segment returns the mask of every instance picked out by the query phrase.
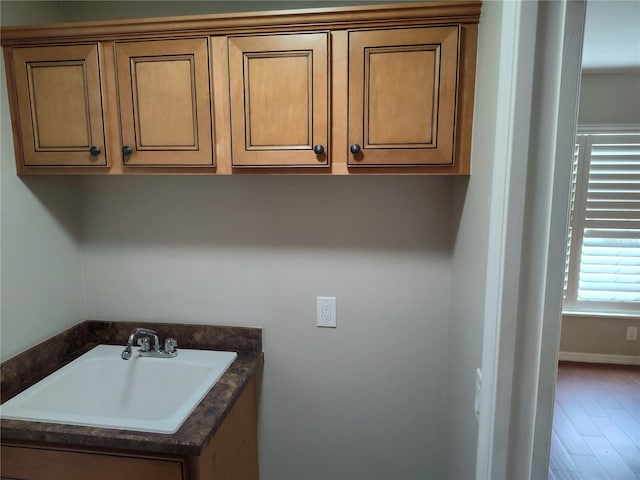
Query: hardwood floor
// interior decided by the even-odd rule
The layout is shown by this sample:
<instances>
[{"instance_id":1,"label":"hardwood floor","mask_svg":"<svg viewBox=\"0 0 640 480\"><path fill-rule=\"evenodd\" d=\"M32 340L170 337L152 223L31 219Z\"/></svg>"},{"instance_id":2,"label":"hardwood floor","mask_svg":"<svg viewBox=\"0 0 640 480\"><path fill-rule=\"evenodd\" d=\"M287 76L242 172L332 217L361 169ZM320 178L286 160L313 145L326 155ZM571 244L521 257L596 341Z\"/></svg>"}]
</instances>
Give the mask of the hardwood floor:
<instances>
[{"instance_id":1,"label":"hardwood floor","mask_svg":"<svg viewBox=\"0 0 640 480\"><path fill-rule=\"evenodd\" d=\"M640 480L640 367L561 362L559 366L554 413L550 461L549 480Z\"/></svg>"}]
</instances>

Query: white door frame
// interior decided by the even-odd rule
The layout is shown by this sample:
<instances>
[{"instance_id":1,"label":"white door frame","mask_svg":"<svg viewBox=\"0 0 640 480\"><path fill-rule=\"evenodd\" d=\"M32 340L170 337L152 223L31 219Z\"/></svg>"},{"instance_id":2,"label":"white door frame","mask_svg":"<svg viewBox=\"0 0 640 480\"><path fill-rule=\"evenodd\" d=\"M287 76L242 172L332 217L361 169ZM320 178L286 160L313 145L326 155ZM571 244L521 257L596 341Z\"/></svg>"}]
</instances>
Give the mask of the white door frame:
<instances>
[{"instance_id":1,"label":"white door frame","mask_svg":"<svg viewBox=\"0 0 640 480\"><path fill-rule=\"evenodd\" d=\"M500 60L501 69L497 87L501 95L498 103L487 273L482 365L482 383L476 470L476 479L546 479L547 475L560 329L562 281L568 212L568 190L576 124L583 34L586 3L582 1L559 0L551 2L504 2L503 9Z\"/></svg>"}]
</instances>

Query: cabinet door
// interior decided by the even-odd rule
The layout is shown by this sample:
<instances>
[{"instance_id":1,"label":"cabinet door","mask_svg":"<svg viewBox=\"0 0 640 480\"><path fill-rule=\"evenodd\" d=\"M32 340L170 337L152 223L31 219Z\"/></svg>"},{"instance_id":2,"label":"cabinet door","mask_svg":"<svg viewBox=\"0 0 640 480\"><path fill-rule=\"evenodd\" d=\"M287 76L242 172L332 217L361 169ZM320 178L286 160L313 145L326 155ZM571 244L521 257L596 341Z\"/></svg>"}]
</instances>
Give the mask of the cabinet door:
<instances>
[{"instance_id":1,"label":"cabinet door","mask_svg":"<svg viewBox=\"0 0 640 480\"><path fill-rule=\"evenodd\" d=\"M65 46L17 48L12 50L20 134L23 153L23 164L27 166L106 166L105 142L98 49L98 44Z\"/></svg>"},{"instance_id":2,"label":"cabinet door","mask_svg":"<svg viewBox=\"0 0 640 480\"><path fill-rule=\"evenodd\" d=\"M348 165L453 165L459 34L459 26L450 26L349 32L349 142Z\"/></svg>"},{"instance_id":3,"label":"cabinet door","mask_svg":"<svg viewBox=\"0 0 640 480\"><path fill-rule=\"evenodd\" d=\"M136 480L147 478L169 480L183 480L184 461L172 458L148 458L113 452L89 452L57 449L45 445L30 447L24 446L2 445L1 450L3 479L54 480Z\"/></svg>"},{"instance_id":4,"label":"cabinet door","mask_svg":"<svg viewBox=\"0 0 640 480\"><path fill-rule=\"evenodd\" d=\"M213 165L212 131L208 52L207 38L116 43L116 57L119 101L121 121L122 152L124 165L157 165L162 166Z\"/></svg>"},{"instance_id":5,"label":"cabinet door","mask_svg":"<svg viewBox=\"0 0 640 480\"><path fill-rule=\"evenodd\" d=\"M230 37L228 41L232 148L232 166L327 166L329 162L328 154L329 140L328 128L329 108L328 77L328 33L307 33L303 34L290 34Z\"/></svg>"}]
</instances>

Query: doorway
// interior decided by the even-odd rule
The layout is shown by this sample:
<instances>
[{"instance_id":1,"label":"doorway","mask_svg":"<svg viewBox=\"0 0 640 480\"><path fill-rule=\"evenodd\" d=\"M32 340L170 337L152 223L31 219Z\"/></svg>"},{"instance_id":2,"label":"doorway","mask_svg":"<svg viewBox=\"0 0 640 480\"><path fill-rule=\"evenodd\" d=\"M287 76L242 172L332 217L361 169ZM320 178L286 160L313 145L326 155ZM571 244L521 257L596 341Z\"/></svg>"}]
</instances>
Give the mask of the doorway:
<instances>
[{"instance_id":1,"label":"doorway","mask_svg":"<svg viewBox=\"0 0 640 480\"><path fill-rule=\"evenodd\" d=\"M570 192L570 219L563 296L563 309L550 455L549 478L610 478L635 480L640 474L640 345L636 337L640 322L640 34L637 29L640 19L640 3L588 1L586 13L578 126Z\"/></svg>"}]
</instances>

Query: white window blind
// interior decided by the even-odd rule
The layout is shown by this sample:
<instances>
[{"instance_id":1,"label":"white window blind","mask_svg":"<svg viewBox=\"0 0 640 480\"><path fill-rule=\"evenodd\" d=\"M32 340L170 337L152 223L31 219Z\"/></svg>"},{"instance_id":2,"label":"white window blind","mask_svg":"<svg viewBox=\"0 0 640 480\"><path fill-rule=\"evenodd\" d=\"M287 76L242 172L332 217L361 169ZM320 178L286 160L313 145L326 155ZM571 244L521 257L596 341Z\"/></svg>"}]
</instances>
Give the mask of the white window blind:
<instances>
[{"instance_id":1,"label":"white window blind","mask_svg":"<svg viewBox=\"0 0 640 480\"><path fill-rule=\"evenodd\" d=\"M635 313L640 315L640 134L589 133L578 135L572 180L570 206L571 214L565 280L565 310L572 310L613 313Z\"/></svg>"}]
</instances>

